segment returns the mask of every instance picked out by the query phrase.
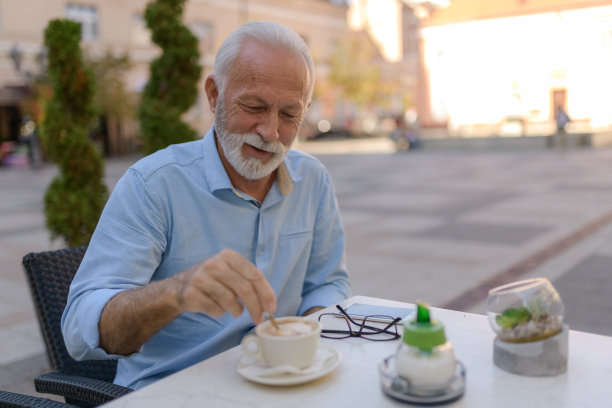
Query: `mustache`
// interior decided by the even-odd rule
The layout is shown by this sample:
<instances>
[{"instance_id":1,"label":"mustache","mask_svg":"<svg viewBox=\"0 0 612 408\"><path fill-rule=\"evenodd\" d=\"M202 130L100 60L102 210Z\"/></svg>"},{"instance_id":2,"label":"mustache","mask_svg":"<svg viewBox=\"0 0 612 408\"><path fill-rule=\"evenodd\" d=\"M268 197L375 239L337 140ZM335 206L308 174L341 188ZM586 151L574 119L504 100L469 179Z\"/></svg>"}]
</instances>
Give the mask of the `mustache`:
<instances>
[{"instance_id":1,"label":"mustache","mask_svg":"<svg viewBox=\"0 0 612 408\"><path fill-rule=\"evenodd\" d=\"M277 154L282 154L286 152L286 147L281 143L277 141L275 142L267 142L262 139L258 134L254 133L247 133L241 135L245 144L248 144L258 149Z\"/></svg>"}]
</instances>

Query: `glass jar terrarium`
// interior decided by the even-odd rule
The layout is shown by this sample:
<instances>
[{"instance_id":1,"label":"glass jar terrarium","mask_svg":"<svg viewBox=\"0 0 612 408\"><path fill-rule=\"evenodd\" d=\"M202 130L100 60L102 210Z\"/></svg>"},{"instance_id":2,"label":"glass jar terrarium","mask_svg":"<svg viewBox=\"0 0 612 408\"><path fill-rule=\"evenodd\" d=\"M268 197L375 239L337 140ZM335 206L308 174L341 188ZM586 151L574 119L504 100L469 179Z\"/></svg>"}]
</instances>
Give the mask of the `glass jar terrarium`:
<instances>
[{"instance_id":1,"label":"glass jar terrarium","mask_svg":"<svg viewBox=\"0 0 612 408\"><path fill-rule=\"evenodd\" d=\"M494 363L501 368L514 373L528 375L553 375L565 372L567 363L568 329L563 321L564 305L558 293L547 278L534 278L504 285L490 290L487 301L487 313L490 324L497 335L494 345Z\"/></svg>"},{"instance_id":2,"label":"glass jar terrarium","mask_svg":"<svg viewBox=\"0 0 612 408\"><path fill-rule=\"evenodd\" d=\"M550 282L543 277L516 282L493 289L489 293L487 303L487 312L490 324L501 340L509 342L524 342L541 340L559 333L563 327L563 317L564 307L559 295Z\"/></svg>"}]
</instances>

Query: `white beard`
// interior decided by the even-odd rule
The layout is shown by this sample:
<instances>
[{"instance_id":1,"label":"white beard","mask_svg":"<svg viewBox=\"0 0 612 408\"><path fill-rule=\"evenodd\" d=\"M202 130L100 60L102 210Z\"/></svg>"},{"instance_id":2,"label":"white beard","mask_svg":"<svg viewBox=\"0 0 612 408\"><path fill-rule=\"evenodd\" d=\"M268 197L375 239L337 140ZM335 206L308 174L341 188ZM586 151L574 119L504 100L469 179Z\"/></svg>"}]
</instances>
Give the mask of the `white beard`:
<instances>
[{"instance_id":1,"label":"white beard","mask_svg":"<svg viewBox=\"0 0 612 408\"><path fill-rule=\"evenodd\" d=\"M266 142L258 135L254 133L241 134L228 132L225 126L225 111L223 101L223 95L219 95L215 115L215 128L216 134L224 154L231 166L242 176L249 180L256 180L267 176L277 169L290 149L279 141L273 142ZM242 148L244 143L274 154L265 163L256 157L244 158L242 152Z\"/></svg>"}]
</instances>

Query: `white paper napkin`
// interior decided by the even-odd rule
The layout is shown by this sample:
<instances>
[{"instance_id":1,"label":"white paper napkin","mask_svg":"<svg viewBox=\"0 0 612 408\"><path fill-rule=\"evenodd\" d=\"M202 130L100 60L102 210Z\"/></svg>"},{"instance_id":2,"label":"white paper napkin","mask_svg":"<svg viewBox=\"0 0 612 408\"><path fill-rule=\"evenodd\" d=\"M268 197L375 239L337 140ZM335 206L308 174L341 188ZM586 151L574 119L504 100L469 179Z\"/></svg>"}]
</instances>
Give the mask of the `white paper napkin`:
<instances>
[{"instance_id":1,"label":"white paper napkin","mask_svg":"<svg viewBox=\"0 0 612 408\"><path fill-rule=\"evenodd\" d=\"M313 363L309 366L302 369L289 365L287 365L272 367L265 363L255 360L254 359L253 363L239 368L242 373L247 376L258 377L278 377L286 375L305 375L319 372L329 360L333 358L334 354L332 351L320 348L316 352Z\"/></svg>"}]
</instances>

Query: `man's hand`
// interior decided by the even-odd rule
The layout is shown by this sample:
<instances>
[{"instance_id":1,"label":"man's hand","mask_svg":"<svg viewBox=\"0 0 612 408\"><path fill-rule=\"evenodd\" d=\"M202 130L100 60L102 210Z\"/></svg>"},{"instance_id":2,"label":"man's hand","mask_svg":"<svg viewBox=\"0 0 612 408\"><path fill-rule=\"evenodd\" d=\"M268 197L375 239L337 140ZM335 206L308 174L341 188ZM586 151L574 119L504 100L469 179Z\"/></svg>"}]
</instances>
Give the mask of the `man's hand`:
<instances>
[{"instance_id":1,"label":"man's hand","mask_svg":"<svg viewBox=\"0 0 612 408\"><path fill-rule=\"evenodd\" d=\"M112 354L128 355L136 351L156 333L183 312L205 313L217 317L228 311L235 317L241 315L245 306L256 324L263 322L263 312L272 313L276 310L276 300L274 292L263 274L249 261L233 250L227 249L212 257L173 277L164 280L153 282L142 288L124 291L111 298L104 308L99 322L100 344L103 349Z\"/></svg>"},{"instance_id":2,"label":"man's hand","mask_svg":"<svg viewBox=\"0 0 612 408\"><path fill-rule=\"evenodd\" d=\"M180 309L187 312L202 312L215 317L221 316L228 310L235 318L241 315L245 306L255 324L263 322L263 312L272 313L276 310L276 299L272 288L260 270L248 260L233 250L227 249L214 256L194 266L188 270L172 278L177 281L177 299Z\"/></svg>"}]
</instances>

